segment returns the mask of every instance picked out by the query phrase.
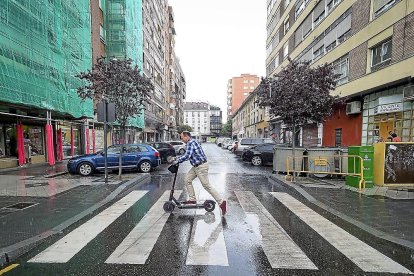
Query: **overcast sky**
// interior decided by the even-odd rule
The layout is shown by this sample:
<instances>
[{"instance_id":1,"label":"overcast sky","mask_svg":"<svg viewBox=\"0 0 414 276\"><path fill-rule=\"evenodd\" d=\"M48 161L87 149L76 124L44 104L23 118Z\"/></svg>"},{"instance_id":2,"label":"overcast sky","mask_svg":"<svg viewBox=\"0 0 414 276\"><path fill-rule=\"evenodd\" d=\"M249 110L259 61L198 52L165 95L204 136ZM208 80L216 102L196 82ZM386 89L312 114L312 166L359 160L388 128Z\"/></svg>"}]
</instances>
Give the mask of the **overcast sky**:
<instances>
[{"instance_id":1,"label":"overcast sky","mask_svg":"<svg viewBox=\"0 0 414 276\"><path fill-rule=\"evenodd\" d=\"M169 0L169 5L173 7L176 33L176 52L185 75L186 79L187 96L186 101L206 101L221 108L226 118L226 111L227 81L231 78L246 73L255 74L259 76L265 76L266 32L266 0Z\"/></svg>"}]
</instances>

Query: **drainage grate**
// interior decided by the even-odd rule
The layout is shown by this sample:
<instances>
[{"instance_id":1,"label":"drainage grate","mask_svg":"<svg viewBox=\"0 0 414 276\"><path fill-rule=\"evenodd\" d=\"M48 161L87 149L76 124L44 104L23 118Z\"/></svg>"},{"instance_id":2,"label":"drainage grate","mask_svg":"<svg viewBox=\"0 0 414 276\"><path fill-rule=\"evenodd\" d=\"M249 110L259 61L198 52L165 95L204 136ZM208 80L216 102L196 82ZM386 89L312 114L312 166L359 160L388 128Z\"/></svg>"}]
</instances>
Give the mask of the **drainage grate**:
<instances>
[{"instance_id":1,"label":"drainage grate","mask_svg":"<svg viewBox=\"0 0 414 276\"><path fill-rule=\"evenodd\" d=\"M33 206L38 204L39 203L22 202L18 203L8 206L2 208L5 209L13 209L22 210Z\"/></svg>"}]
</instances>

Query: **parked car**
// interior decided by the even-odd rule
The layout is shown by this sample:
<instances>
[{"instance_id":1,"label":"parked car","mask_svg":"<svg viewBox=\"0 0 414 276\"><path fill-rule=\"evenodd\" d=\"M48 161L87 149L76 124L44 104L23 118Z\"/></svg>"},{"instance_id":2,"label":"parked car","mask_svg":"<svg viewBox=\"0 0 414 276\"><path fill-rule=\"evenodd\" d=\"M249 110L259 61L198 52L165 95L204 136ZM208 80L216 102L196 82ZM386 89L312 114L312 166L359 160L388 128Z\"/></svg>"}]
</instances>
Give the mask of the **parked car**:
<instances>
[{"instance_id":1,"label":"parked car","mask_svg":"<svg viewBox=\"0 0 414 276\"><path fill-rule=\"evenodd\" d=\"M273 163L273 147L276 145L273 143L265 143L267 144L262 144L258 145L245 149L242 155L242 159L245 161L250 162L255 166L265 165L266 164Z\"/></svg>"},{"instance_id":2,"label":"parked car","mask_svg":"<svg viewBox=\"0 0 414 276\"><path fill-rule=\"evenodd\" d=\"M161 160L162 162L166 163L168 158L170 157L174 157L176 156L176 152L174 148L171 144L164 142L155 142L153 143L148 143L149 145L153 147L157 150L159 151Z\"/></svg>"},{"instance_id":3,"label":"parked car","mask_svg":"<svg viewBox=\"0 0 414 276\"><path fill-rule=\"evenodd\" d=\"M241 140L240 138L236 151L235 149L235 153L237 156L241 156L243 152L244 149L250 147L261 144L268 143L274 143L274 141L272 139L268 138L242 138Z\"/></svg>"},{"instance_id":4,"label":"parked car","mask_svg":"<svg viewBox=\"0 0 414 276\"><path fill-rule=\"evenodd\" d=\"M233 141L233 140L229 138L227 139L224 141L223 141L222 145L222 149L228 149L229 145L232 145Z\"/></svg>"},{"instance_id":5,"label":"parked car","mask_svg":"<svg viewBox=\"0 0 414 276\"><path fill-rule=\"evenodd\" d=\"M222 146L222 142L225 141L223 140L227 138L224 137L219 137L218 139L217 137L215 144L216 142L217 146L221 147Z\"/></svg>"},{"instance_id":6,"label":"parked car","mask_svg":"<svg viewBox=\"0 0 414 276\"><path fill-rule=\"evenodd\" d=\"M185 154L186 148L186 144L184 142L180 141L168 141L165 143L168 143L172 145L174 147L176 154L182 155Z\"/></svg>"},{"instance_id":7,"label":"parked car","mask_svg":"<svg viewBox=\"0 0 414 276\"><path fill-rule=\"evenodd\" d=\"M161 164L160 153L151 146L143 144L125 144L123 149L122 162L122 169L137 169L142 172L148 172L155 168ZM104 171L105 160L104 159L104 151L99 151L99 152L92 154L81 155L70 159L67 164L67 168L70 173L76 173L86 177L97 171ZM119 158L121 147L121 145L113 145L107 148L107 160L108 168L112 170L115 169L119 169Z\"/></svg>"}]
</instances>

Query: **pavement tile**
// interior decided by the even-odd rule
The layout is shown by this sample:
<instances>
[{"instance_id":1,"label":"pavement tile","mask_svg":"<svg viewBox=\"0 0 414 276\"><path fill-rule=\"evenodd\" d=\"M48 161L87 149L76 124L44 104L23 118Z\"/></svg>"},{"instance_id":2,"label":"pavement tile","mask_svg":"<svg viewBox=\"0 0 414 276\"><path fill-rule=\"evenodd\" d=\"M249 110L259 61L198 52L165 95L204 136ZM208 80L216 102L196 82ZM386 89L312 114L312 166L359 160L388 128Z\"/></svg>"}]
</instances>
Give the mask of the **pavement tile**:
<instances>
[{"instance_id":1,"label":"pavement tile","mask_svg":"<svg viewBox=\"0 0 414 276\"><path fill-rule=\"evenodd\" d=\"M386 193L388 189L388 187L378 187L377 191L376 191L375 195L378 195L385 196Z\"/></svg>"},{"instance_id":2,"label":"pavement tile","mask_svg":"<svg viewBox=\"0 0 414 276\"><path fill-rule=\"evenodd\" d=\"M389 197L390 198L396 199L397 197L397 192L399 191L395 190L388 189L385 194L385 196Z\"/></svg>"},{"instance_id":3,"label":"pavement tile","mask_svg":"<svg viewBox=\"0 0 414 276\"><path fill-rule=\"evenodd\" d=\"M397 199L409 199L408 192L408 190L398 190L397 193Z\"/></svg>"}]
</instances>

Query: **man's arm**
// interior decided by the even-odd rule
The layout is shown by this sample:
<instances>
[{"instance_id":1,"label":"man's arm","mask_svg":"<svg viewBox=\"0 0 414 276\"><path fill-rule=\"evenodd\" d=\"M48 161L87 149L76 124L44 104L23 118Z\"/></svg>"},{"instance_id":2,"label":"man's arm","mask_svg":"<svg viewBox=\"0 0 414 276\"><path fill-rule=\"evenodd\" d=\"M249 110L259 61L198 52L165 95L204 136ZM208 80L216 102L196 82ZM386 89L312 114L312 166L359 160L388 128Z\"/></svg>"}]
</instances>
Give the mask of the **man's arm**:
<instances>
[{"instance_id":1,"label":"man's arm","mask_svg":"<svg viewBox=\"0 0 414 276\"><path fill-rule=\"evenodd\" d=\"M192 154L193 156L194 148L194 143L190 143L187 148L185 155L182 156L177 159L177 162L180 163L181 163L189 159Z\"/></svg>"}]
</instances>

